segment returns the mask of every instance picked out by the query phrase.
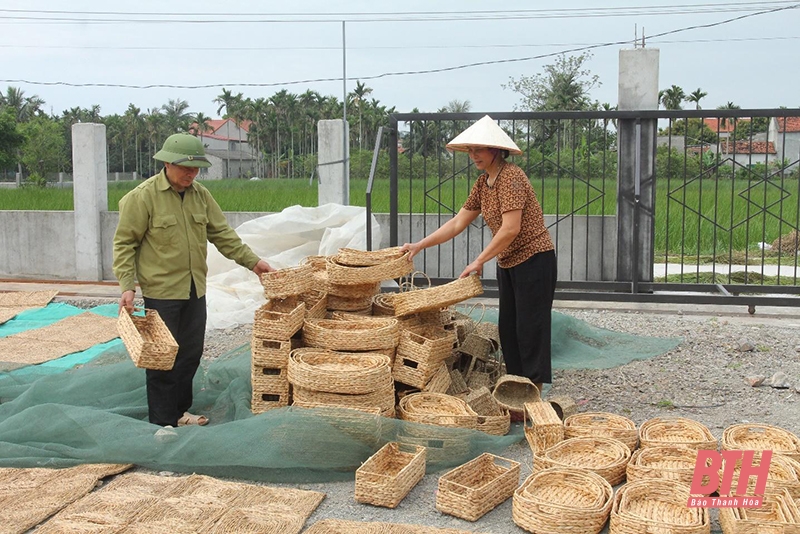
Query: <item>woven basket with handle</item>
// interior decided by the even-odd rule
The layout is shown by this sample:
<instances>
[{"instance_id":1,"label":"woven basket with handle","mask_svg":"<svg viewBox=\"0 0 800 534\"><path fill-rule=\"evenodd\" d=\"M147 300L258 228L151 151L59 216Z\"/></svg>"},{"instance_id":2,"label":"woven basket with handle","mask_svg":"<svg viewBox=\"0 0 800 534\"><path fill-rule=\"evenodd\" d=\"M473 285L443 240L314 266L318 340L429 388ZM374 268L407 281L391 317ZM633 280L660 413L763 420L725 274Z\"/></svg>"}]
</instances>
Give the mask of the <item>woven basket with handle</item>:
<instances>
[{"instance_id":1,"label":"woven basket with handle","mask_svg":"<svg viewBox=\"0 0 800 534\"><path fill-rule=\"evenodd\" d=\"M403 292L396 295L393 300L395 307L395 315L400 316L431 310L441 309L456 303L481 295L484 291L478 274L472 274L464 278L461 278L445 284L429 288Z\"/></svg>"},{"instance_id":2,"label":"woven basket with handle","mask_svg":"<svg viewBox=\"0 0 800 534\"><path fill-rule=\"evenodd\" d=\"M117 323L117 330L136 367L155 370L172 370L179 347L171 333L156 310L146 308L144 316L131 315L123 308L119 315Z\"/></svg>"}]
</instances>

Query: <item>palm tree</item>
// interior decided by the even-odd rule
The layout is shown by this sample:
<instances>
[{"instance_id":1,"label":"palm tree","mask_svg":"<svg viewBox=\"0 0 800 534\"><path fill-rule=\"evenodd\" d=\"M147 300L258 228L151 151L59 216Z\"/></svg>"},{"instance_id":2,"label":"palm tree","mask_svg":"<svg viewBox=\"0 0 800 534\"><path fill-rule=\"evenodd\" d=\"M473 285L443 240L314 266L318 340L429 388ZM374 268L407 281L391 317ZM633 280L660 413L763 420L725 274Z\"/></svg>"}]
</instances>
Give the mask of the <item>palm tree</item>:
<instances>
[{"instance_id":1,"label":"palm tree","mask_svg":"<svg viewBox=\"0 0 800 534\"><path fill-rule=\"evenodd\" d=\"M192 115L187 112L189 106L188 102L180 99L169 99L167 104L162 105L161 109L164 113L166 124L172 133L187 131L192 120Z\"/></svg>"},{"instance_id":2,"label":"palm tree","mask_svg":"<svg viewBox=\"0 0 800 534\"><path fill-rule=\"evenodd\" d=\"M695 103L696 107L696 110L700 110L700 101L709 94L703 91L699 88L685 97L685 101Z\"/></svg>"},{"instance_id":3,"label":"palm tree","mask_svg":"<svg viewBox=\"0 0 800 534\"><path fill-rule=\"evenodd\" d=\"M718 106L716 109L722 110L726 110L741 109L740 106L730 101L729 100L726 104ZM720 126L724 128L727 123L727 117L720 117ZM738 120L739 119L735 118L733 120L735 126Z\"/></svg>"},{"instance_id":4,"label":"palm tree","mask_svg":"<svg viewBox=\"0 0 800 534\"><path fill-rule=\"evenodd\" d=\"M130 103L124 115L125 124L128 131L128 135L133 134L135 149L135 169L138 176L141 176L141 167L140 162L141 158L139 142L139 134L143 125L143 119L140 114L142 110L131 103Z\"/></svg>"},{"instance_id":5,"label":"palm tree","mask_svg":"<svg viewBox=\"0 0 800 534\"><path fill-rule=\"evenodd\" d=\"M682 109L681 103L686 99L686 95L683 89L677 85L673 85L669 88L659 92L659 100L667 110L678 110Z\"/></svg>"},{"instance_id":6,"label":"palm tree","mask_svg":"<svg viewBox=\"0 0 800 534\"><path fill-rule=\"evenodd\" d=\"M363 132L362 127L363 107L363 103L366 96L372 93L373 89L366 86L363 82L357 81L355 90L348 95L348 96L358 109L359 115L359 150L363 149L362 142Z\"/></svg>"},{"instance_id":7,"label":"palm tree","mask_svg":"<svg viewBox=\"0 0 800 534\"><path fill-rule=\"evenodd\" d=\"M198 112L194 117L194 121L189 130L193 135L199 135L202 144L203 142L203 133L213 132L214 128L208 122L212 119L201 112Z\"/></svg>"},{"instance_id":8,"label":"palm tree","mask_svg":"<svg viewBox=\"0 0 800 534\"><path fill-rule=\"evenodd\" d=\"M10 86L8 86L5 95L1 95L0 103L4 107L11 108L14 112L15 118L17 122L26 122L41 112L41 107L46 103L37 94L30 97L24 97L24 90Z\"/></svg>"}]
</instances>

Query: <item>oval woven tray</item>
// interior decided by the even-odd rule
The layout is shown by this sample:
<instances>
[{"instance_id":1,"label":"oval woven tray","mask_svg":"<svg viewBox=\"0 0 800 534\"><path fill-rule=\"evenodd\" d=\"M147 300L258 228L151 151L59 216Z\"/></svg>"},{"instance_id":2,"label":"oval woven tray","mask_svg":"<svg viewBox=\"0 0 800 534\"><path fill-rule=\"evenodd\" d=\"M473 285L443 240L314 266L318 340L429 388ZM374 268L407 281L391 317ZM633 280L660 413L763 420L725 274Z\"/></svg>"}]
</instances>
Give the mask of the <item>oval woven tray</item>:
<instances>
[{"instance_id":1,"label":"oval woven tray","mask_svg":"<svg viewBox=\"0 0 800 534\"><path fill-rule=\"evenodd\" d=\"M380 293L373 296L372 305L373 315L378 316L394 316L393 293Z\"/></svg>"},{"instance_id":2,"label":"oval woven tray","mask_svg":"<svg viewBox=\"0 0 800 534\"><path fill-rule=\"evenodd\" d=\"M280 299L301 294L311 290L314 282L312 275L313 270L310 264L301 264L301 265L278 270L262 274L260 278L267 299Z\"/></svg>"},{"instance_id":3,"label":"oval woven tray","mask_svg":"<svg viewBox=\"0 0 800 534\"><path fill-rule=\"evenodd\" d=\"M393 348L397 346L399 339L398 323L396 319L390 318L382 319L370 318L362 321L352 320L344 321L324 319L306 320L303 329L303 337L306 346L344 351L364 351Z\"/></svg>"},{"instance_id":4,"label":"oval woven tray","mask_svg":"<svg viewBox=\"0 0 800 534\"><path fill-rule=\"evenodd\" d=\"M413 270L413 263L405 253L400 257L374 265L359 267L348 266L340 263L337 256L327 258L328 283L346 285L361 285L371 283L377 283L387 280L395 279L407 274Z\"/></svg>"},{"instance_id":5,"label":"oval woven tray","mask_svg":"<svg viewBox=\"0 0 800 534\"><path fill-rule=\"evenodd\" d=\"M404 396L400 401L398 408L400 419L413 422L451 427L470 428L474 429L477 425L477 414L461 399L444 394L436 393L421 392Z\"/></svg>"},{"instance_id":6,"label":"oval woven tray","mask_svg":"<svg viewBox=\"0 0 800 534\"><path fill-rule=\"evenodd\" d=\"M515 491L512 506L512 518L517 525L529 532L556 533L577 533L596 534L601 532L607 521L612 505L613 489L607 481L595 473L581 469L556 467L543 470L533 474Z\"/></svg>"},{"instance_id":7,"label":"oval woven tray","mask_svg":"<svg viewBox=\"0 0 800 534\"><path fill-rule=\"evenodd\" d=\"M688 508L689 487L678 482L666 480L632 482L624 485L616 493L610 516L610 534L641 534L647 532L678 532L682 534L710 534L710 522L708 512L705 508Z\"/></svg>"},{"instance_id":8,"label":"oval woven tray","mask_svg":"<svg viewBox=\"0 0 800 534\"><path fill-rule=\"evenodd\" d=\"M358 267L379 265L402 257L405 254L399 246L381 249L373 251L367 251L349 248L340 248L337 255L337 260L340 265Z\"/></svg>"},{"instance_id":9,"label":"oval woven tray","mask_svg":"<svg viewBox=\"0 0 800 534\"><path fill-rule=\"evenodd\" d=\"M655 446L641 449L634 452L626 468L627 482L658 479L674 480L688 485L692 483L698 450L677 446Z\"/></svg>"},{"instance_id":10,"label":"oval woven tray","mask_svg":"<svg viewBox=\"0 0 800 534\"><path fill-rule=\"evenodd\" d=\"M601 412L587 412L569 416L564 420L565 438L582 437L606 437L618 440L625 443L632 452L638 447L638 431L634 422L628 418L611 413Z\"/></svg>"},{"instance_id":11,"label":"oval woven tray","mask_svg":"<svg viewBox=\"0 0 800 534\"><path fill-rule=\"evenodd\" d=\"M736 424L727 427L723 433L721 444L723 450L771 450L775 453L779 453L796 460L800 460L800 439L793 433L780 427L763 424Z\"/></svg>"},{"instance_id":12,"label":"oval woven tray","mask_svg":"<svg viewBox=\"0 0 800 534\"><path fill-rule=\"evenodd\" d=\"M773 454L770 462L764 494L770 496L782 495L785 490L788 490L790 494L796 498L800 499L800 463L788 457L778 454ZM737 490L741 472L741 461L737 461L733 469L733 475L730 488L730 494L740 494ZM748 480L748 489L745 493L749 495L755 494L755 487L757 482L755 478L751 477ZM726 463L723 459L723 467L721 470L721 475L725 471ZM760 458L758 461L754 460L755 463L760 463Z\"/></svg>"},{"instance_id":13,"label":"oval woven tray","mask_svg":"<svg viewBox=\"0 0 800 534\"><path fill-rule=\"evenodd\" d=\"M444 308L453 304L481 295L484 291L478 274L473 274L445 284L424 289L419 289L396 294L393 300L395 307L395 316L401 316L424 311Z\"/></svg>"},{"instance_id":14,"label":"oval woven tray","mask_svg":"<svg viewBox=\"0 0 800 534\"><path fill-rule=\"evenodd\" d=\"M677 417L673 418L653 418L640 425L639 434L640 447L644 448L652 446L675 445L684 446L699 450L716 450L718 443L706 426L694 420Z\"/></svg>"},{"instance_id":15,"label":"oval woven tray","mask_svg":"<svg viewBox=\"0 0 800 534\"><path fill-rule=\"evenodd\" d=\"M366 409L379 408L383 417L395 417L395 396L394 385L365 394L344 394L314 391L299 387L294 387L292 391L293 395L293 404L302 407L306 407L321 404L356 409Z\"/></svg>"},{"instance_id":16,"label":"oval woven tray","mask_svg":"<svg viewBox=\"0 0 800 534\"><path fill-rule=\"evenodd\" d=\"M355 394L366 394L392 385L390 360L387 356L375 353L345 353L309 348L301 348L292 351L288 365L288 380L293 385L311 390L334 393Z\"/></svg>"},{"instance_id":17,"label":"oval woven tray","mask_svg":"<svg viewBox=\"0 0 800 534\"><path fill-rule=\"evenodd\" d=\"M570 467L586 469L596 473L604 478L613 486L625 480L625 468L632 454L625 444L609 438L593 437L595 438L574 438L560 442L543 452L536 454L534 460L534 469L539 470L554 467Z\"/></svg>"}]
</instances>

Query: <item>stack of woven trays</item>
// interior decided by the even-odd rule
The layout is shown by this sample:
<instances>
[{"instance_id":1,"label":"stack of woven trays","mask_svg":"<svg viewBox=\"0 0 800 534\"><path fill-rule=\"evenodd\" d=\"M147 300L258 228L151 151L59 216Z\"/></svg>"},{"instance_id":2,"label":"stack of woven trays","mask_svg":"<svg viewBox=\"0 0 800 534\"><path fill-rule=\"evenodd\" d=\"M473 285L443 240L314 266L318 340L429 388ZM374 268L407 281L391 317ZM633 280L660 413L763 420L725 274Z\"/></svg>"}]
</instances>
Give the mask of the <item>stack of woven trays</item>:
<instances>
[{"instance_id":1,"label":"stack of woven trays","mask_svg":"<svg viewBox=\"0 0 800 534\"><path fill-rule=\"evenodd\" d=\"M690 496L689 487L679 482L670 480L643 480L626 484L616 491L610 517L609 533L614 534L639 534L649 532L678 532L682 534L711 534L708 510L702 507L690 508L686 506Z\"/></svg>"},{"instance_id":2,"label":"stack of woven trays","mask_svg":"<svg viewBox=\"0 0 800 534\"><path fill-rule=\"evenodd\" d=\"M761 508L721 508L719 512L719 520L724 534L772 533L789 534L800 532L800 499L793 497L790 491L784 490L778 495L766 495Z\"/></svg>"},{"instance_id":3,"label":"stack of woven trays","mask_svg":"<svg viewBox=\"0 0 800 534\"><path fill-rule=\"evenodd\" d=\"M452 429L462 429L473 430L477 429L478 415L461 399L445 394L421 392L404 396L398 404L398 417L406 422L419 424L406 424L401 428L397 438L399 442L426 447L429 460L437 462L445 461L468 454L470 445L468 433L455 431Z\"/></svg>"},{"instance_id":4,"label":"stack of woven trays","mask_svg":"<svg viewBox=\"0 0 800 534\"><path fill-rule=\"evenodd\" d=\"M252 390L251 409L253 413L261 413L273 408L288 406L290 402L290 389L287 373L289 357L292 350L301 346L301 340L296 335L302 327L305 319L311 314L323 313L326 305L326 295L313 289L312 269L307 264L261 274L261 282L268 301L255 312L251 344L251 380Z\"/></svg>"},{"instance_id":5,"label":"stack of woven trays","mask_svg":"<svg viewBox=\"0 0 800 534\"><path fill-rule=\"evenodd\" d=\"M293 405L311 408L321 406L346 408L370 412L377 410L379 414L389 417L394 417L394 390L389 357L377 352L353 353L308 347L292 350L288 368L288 379L293 389Z\"/></svg>"},{"instance_id":6,"label":"stack of woven trays","mask_svg":"<svg viewBox=\"0 0 800 534\"><path fill-rule=\"evenodd\" d=\"M416 446L393 442L389 442L357 469L355 479L355 501L391 508L395 508L410 491L425 475L426 459L426 451L425 447Z\"/></svg>"},{"instance_id":7,"label":"stack of woven trays","mask_svg":"<svg viewBox=\"0 0 800 534\"><path fill-rule=\"evenodd\" d=\"M450 471L439 478L436 496L436 509L442 512L470 521L475 521L512 496L519 482L520 463L487 453L483 453L476 458Z\"/></svg>"},{"instance_id":8,"label":"stack of woven trays","mask_svg":"<svg viewBox=\"0 0 800 534\"><path fill-rule=\"evenodd\" d=\"M533 473L514 493L512 507L512 518L517 525L530 532L554 534L596 534L602 531L608 519L612 505L613 488L606 480L593 472L581 469L555 467Z\"/></svg>"},{"instance_id":9,"label":"stack of woven trays","mask_svg":"<svg viewBox=\"0 0 800 534\"><path fill-rule=\"evenodd\" d=\"M364 251L341 247L336 255L324 257L324 276L321 271L319 257L309 261L316 262L317 277L324 282L328 298L328 311L344 311L364 315L372 315L373 297L380 293L381 282L399 278L413 271L413 264L406 253L400 250L399 246L373 251Z\"/></svg>"}]
</instances>

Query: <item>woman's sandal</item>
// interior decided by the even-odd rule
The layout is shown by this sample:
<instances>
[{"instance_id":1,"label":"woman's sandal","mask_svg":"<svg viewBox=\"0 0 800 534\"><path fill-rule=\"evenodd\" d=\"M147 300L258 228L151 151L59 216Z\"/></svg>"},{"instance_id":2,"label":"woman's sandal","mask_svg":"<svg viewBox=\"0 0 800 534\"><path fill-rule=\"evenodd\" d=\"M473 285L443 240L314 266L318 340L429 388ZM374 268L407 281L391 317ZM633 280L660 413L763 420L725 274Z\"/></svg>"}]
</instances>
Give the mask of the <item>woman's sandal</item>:
<instances>
[{"instance_id":1,"label":"woman's sandal","mask_svg":"<svg viewBox=\"0 0 800 534\"><path fill-rule=\"evenodd\" d=\"M178 419L177 426L184 426L195 425L202 426L207 425L209 421L207 417L203 415L195 415L188 412L185 412L182 417Z\"/></svg>"}]
</instances>

